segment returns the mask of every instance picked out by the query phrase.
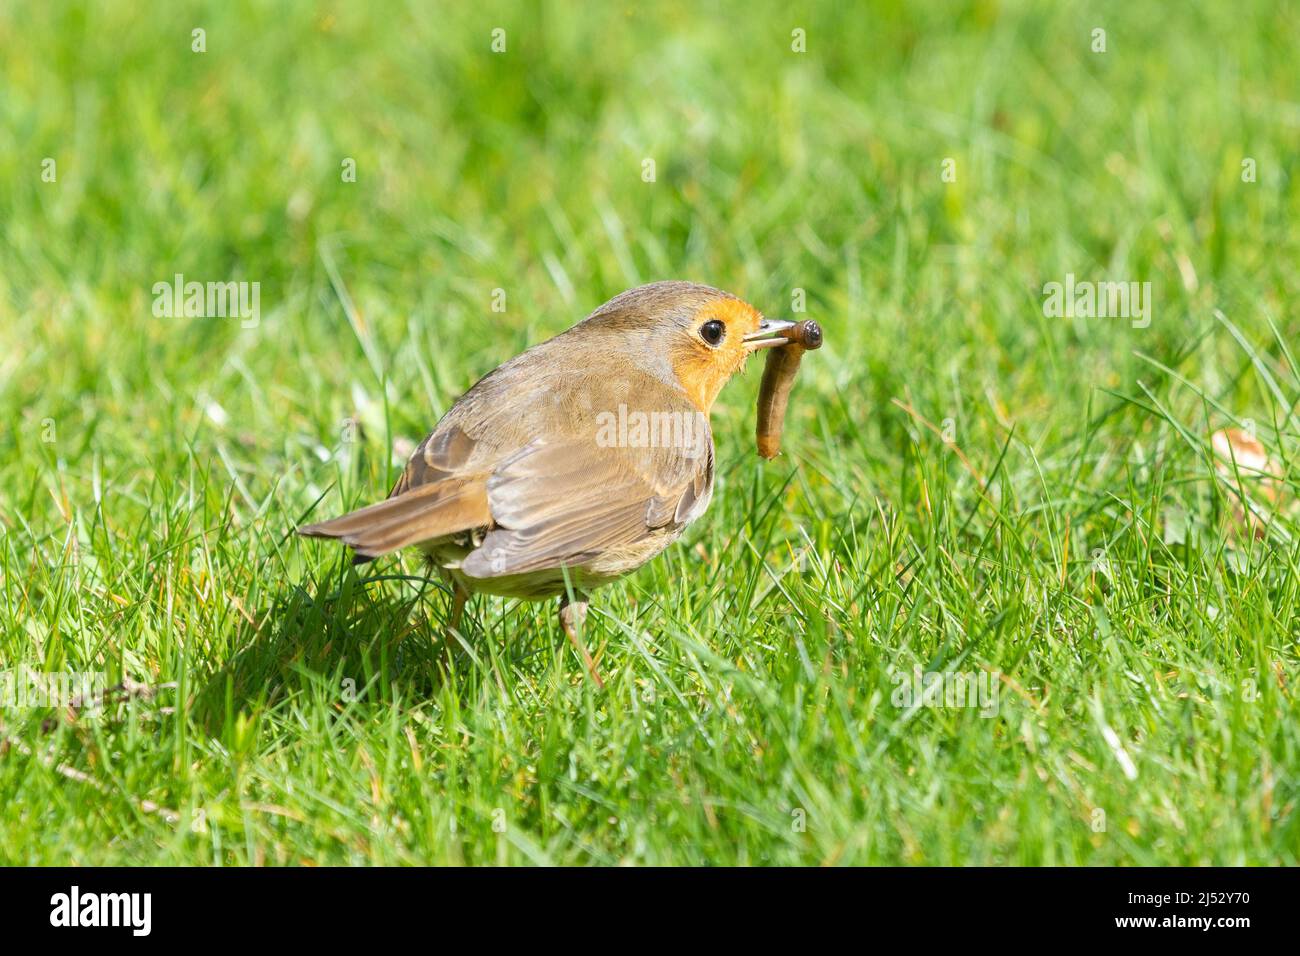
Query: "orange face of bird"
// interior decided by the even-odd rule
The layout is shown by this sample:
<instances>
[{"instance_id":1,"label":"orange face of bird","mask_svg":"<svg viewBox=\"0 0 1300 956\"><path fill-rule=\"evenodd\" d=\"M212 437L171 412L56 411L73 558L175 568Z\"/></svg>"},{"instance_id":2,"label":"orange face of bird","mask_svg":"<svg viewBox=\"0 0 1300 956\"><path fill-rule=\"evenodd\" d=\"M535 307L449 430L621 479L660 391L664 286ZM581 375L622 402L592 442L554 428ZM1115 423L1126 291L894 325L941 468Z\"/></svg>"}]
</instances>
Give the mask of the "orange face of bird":
<instances>
[{"instance_id":1,"label":"orange face of bird","mask_svg":"<svg viewBox=\"0 0 1300 956\"><path fill-rule=\"evenodd\" d=\"M748 356L757 350L786 344L780 333L794 326L792 322L766 319L754 308L741 300L729 297L718 297L696 308L688 321L678 326L669 344L669 359L678 381L696 406L707 415L722 388L734 374L742 369Z\"/></svg>"}]
</instances>

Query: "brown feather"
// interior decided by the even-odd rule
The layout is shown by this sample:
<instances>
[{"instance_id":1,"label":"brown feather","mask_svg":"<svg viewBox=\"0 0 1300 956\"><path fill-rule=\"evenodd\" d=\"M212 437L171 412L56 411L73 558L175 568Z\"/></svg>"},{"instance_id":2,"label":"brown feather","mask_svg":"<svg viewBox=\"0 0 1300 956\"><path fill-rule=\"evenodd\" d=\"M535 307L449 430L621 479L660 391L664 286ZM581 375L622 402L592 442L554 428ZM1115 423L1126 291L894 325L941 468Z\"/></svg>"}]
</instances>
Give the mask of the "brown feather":
<instances>
[{"instance_id":1,"label":"brown feather","mask_svg":"<svg viewBox=\"0 0 1300 956\"><path fill-rule=\"evenodd\" d=\"M349 545L361 558L373 558L419 543L491 524L486 482L482 478L453 479L417 487L381 502L333 519L298 529L303 536L338 539Z\"/></svg>"},{"instance_id":2,"label":"brown feather","mask_svg":"<svg viewBox=\"0 0 1300 956\"><path fill-rule=\"evenodd\" d=\"M587 443L533 443L501 465L488 481L488 495L497 526L461 564L464 573L475 579L520 574L563 566L607 570L626 562L623 572L644 561L647 553L667 545L707 505L712 489L713 456L711 435L703 434L705 454L689 458L676 448L600 448Z\"/></svg>"}]
</instances>

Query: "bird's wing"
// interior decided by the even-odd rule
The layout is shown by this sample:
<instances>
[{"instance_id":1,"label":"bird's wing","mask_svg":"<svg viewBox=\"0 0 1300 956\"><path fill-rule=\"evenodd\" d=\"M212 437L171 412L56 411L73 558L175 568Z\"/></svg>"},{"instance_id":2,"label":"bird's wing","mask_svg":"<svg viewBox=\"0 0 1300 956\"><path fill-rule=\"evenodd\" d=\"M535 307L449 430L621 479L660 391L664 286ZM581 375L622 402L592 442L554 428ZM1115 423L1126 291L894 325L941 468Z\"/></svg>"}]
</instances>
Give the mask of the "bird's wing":
<instances>
[{"instance_id":1,"label":"bird's wing","mask_svg":"<svg viewBox=\"0 0 1300 956\"><path fill-rule=\"evenodd\" d=\"M332 519L298 529L300 534L340 540L352 547L359 561L367 560L416 544L464 531L491 526L492 518L488 505L487 474L464 474L464 468L475 442L455 425L435 430L416 451L387 500Z\"/></svg>"},{"instance_id":2,"label":"bird's wing","mask_svg":"<svg viewBox=\"0 0 1300 956\"><path fill-rule=\"evenodd\" d=\"M651 536L680 528L703 512L712 493L713 449L711 436L706 433L698 448L648 448L602 447L590 441L566 440L551 442L537 440L501 463L488 480L488 502L496 526L460 565L470 577L497 577L565 566L578 567L597 557L631 550Z\"/></svg>"},{"instance_id":3,"label":"bird's wing","mask_svg":"<svg viewBox=\"0 0 1300 956\"><path fill-rule=\"evenodd\" d=\"M300 528L299 533L305 536L338 539L351 546L359 560L368 560L409 546L470 529L484 527L491 523L485 480L479 479L453 479L418 487L386 500L330 520Z\"/></svg>"},{"instance_id":4,"label":"bird's wing","mask_svg":"<svg viewBox=\"0 0 1300 956\"><path fill-rule=\"evenodd\" d=\"M390 499L403 495L417 488L472 474L471 460L479 443L452 421L438 426L417 448L409 460L401 476L390 493Z\"/></svg>"},{"instance_id":5,"label":"bird's wing","mask_svg":"<svg viewBox=\"0 0 1300 956\"><path fill-rule=\"evenodd\" d=\"M300 529L301 534L343 540L364 560L463 531L490 529L481 546L465 558L461 568L473 577L488 577L581 564L596 555L634 547L652 534L681 527L703 512L712 492L713 446L707 419L682 397L667 397L662 420L680 431L656 436L654 424L640 435L666 447L628 447L638 441L599 441L597 420L610 412L595 412L588 387L576 388L572 375L534 375L523 383L510 377L516 359L487 376L455 406L415 452L387 500L334 519ZM632 405L646 378L623 369L622 375L602 376L602 407ZM497 386L511 390L527 386L523 401L498 401ZM521 442L521 436L540 435L545 437Z\"/></svg>"}]
</instances>

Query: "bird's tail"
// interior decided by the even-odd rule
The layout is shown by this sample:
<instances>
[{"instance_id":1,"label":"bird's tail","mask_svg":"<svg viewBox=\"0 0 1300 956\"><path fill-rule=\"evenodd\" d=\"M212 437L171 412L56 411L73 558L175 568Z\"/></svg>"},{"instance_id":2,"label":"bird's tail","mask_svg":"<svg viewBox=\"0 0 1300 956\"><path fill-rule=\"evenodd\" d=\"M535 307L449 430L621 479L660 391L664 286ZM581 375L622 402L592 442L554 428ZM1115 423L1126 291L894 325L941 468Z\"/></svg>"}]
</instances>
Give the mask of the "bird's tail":
<instances>
[{"instance_id":1,"label":"bird's tail","mask_svg":"<svg viewBox=\"0 0 1300 956\"><path fill-rule=\"evenodd\" d=\"M451 479L416 487L381 502L326 521L298 528L298 533L305 536L340 540L354 550L358 564L408 546L472 529L486 527L492 524L485 479L470 479Z\"/></svg>"}]
</instances>

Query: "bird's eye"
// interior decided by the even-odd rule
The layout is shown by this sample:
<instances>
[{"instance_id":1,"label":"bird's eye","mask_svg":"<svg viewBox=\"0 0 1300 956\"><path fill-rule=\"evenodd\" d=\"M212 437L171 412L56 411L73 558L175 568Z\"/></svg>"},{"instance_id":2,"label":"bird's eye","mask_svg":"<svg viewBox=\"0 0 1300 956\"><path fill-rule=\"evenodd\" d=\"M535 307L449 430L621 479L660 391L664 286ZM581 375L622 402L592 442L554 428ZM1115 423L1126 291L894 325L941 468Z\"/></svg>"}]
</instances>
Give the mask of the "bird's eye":
<instances>
[{"instance_id":1,"label":"bird's eye","mask_svg":"<svg viewBox=\"0 0 1300 956\"><path fill-rule=\"evenodd\" d=\"M701 326L699 332L702 339L708 344L715 347L720 344L725 335L726 329L724 323L718 319L713 319L706 322Z\"/></svg>"}]
</instances>

